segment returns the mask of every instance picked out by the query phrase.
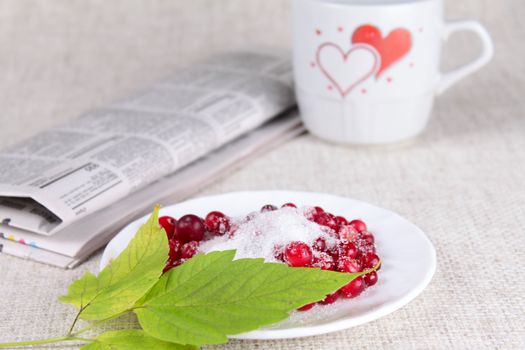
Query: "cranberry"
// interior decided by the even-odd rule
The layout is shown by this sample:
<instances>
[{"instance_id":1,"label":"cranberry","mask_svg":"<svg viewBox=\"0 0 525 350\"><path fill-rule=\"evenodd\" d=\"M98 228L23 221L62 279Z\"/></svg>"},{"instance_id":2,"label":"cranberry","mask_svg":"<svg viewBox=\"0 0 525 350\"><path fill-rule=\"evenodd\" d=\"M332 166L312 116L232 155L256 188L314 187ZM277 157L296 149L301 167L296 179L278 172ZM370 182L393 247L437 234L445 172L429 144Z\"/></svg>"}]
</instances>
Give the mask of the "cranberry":
<instances>
[{"instance_id":1,"label":"cranberry","mask_svg":"<svg viewBox=\"0 0 525 350\"><path fill-rule=\"evenodd\" d=\"M172 238L174 234L176 228L177 220L174 218L170 216L163 216L158 219L158 221L160 226L163 227L166 232L168 239Z\"/></svg>"},{"instance_id":2,"label":"cranberry","mask_svg":"<svg viewBox=\"0 0 525 350\"><path fill-rule=\"evenodd\" d=\"M337 223L339 227L345 225L349 224L348 223L348 222L344 217L340 216L336 216L335 218Z\"/></svg>"},{"instance_id":3,"label":"cranberry","mask_svg":"<svg viewBox=\"0 0 525 350\"><path fill-rule=\"evenodd\" d=\"M361 220L357 219L350 222L350 225L352 225L355 227L357 231L362 232L367 231L367 227L365 223Z\"/></svg>"},{"instance_id":4,"label":"cranberry","mask_svg":"<svg viewBox=\"0 0 525 350\"><path fill-rule=\"evenodd\" d=\"M328 227L335 231L337 231L338 227L337 221L333 215L325 212L317 216L316 220L314 221L320 225Z\"/></svg>"},{"instance_id":5,"label":"cranberry","mask_svg":"<svg viewBox=\"0 0 525 350\"><path fill-rule=\"evenodd\" d=\"M293 208L297 208L297 206L293 203L286 203L282 205L282 208L288 207Z\"/></svg>"},{"instance_id":6,"label":"cranberry","mask_svg":"<svg viewBox=\"0 0 525 350\"><path fill-rule=\"evenodd\" d=\"M380 258L374 253L366 253L361 259L361 261L363 265L363 267L369 269L369 268L373 268L379 264L380 262Z\"/></svg>"},{"instance_id":7,"label":"cranberry","mask_svg":"<svg viewBox=\"0 0 525 350\"><path fill-rule=\"evenodd\" d=\"M229 219L226 215L218 211L214 211L209 213L206 217L204 222L209 231L218 236L222 236L223 235L230 230L230 223Z\"/></svg>"},{"instance_id":8,"label":"cranberry","mask_svg":"<svg viewBox=\"0 0 525 350\"><path fill-rule=\"evenodd\" d=\"M352 298L356 297L360 294L362 293L366 286L364 280L362 276L359 276L346 285L342 287L339 291L342 296L346 298Z\"/></svg>"},{"instance_id":9,"label":"cranberry","mask_svg":"<svg viewBox=\"0 0 525 350\"><path fill-rule=\"evenodd\" d=\"M321 207L312 207L314 208L310 208L305 215L307 219L312 221L316 221L319 215L320 215L325 212L324 211Z\"/></svg>"},{"instance_id":10,"label":"cranberry","mask_svg":"<svg viewBox=\"0 0 525 350\"><path fill-rule=\"evenodd\" d=\"M326 296L323 300L319 302L320 304L325 305L331 304L335 302L339 297L339 293L337 292L330 294Z\"/></svg>"},{"instance_id":11,"label":"cranberry","mask_svg":"<svg viewBox=\"0 0 525 350\"><path fill-rule=\"evenodd\" d=\"M314 213L315 215L319 215L325 212L324 209L318 206L316 206L312 209L314 209Z\"/></svg>"},{"instance_id":12,"label":"cranberry","mask_svg":"<svg viewBox=\"0 0 525 350\"><path fill-rule=\"evenodd\" d=\"M364 255L370 253L375 253L376 251L375 246L374 244L370 244L361 241L358 246L359 251Z\"/></svg>"},{"instance_id":13,"label":"cranberry","mask_svg":"<svg viewBox=\"0 0 525 350\"><path fill-rule=\"evenodd\" d=\"M321 237L319 237L314 241L313 246L314 249L321 252L326 252L327 248L327 244L325 238Z\"/></svg>"},{"instance_id":14,"label":"cranberry","mask_svg":"<svg viewBox=\"0 0 525 350\"><path fill-rule=\"evenodd\" d=\"M346 242L340 245L340 253L341 255L350 259L356 259L358 256L359 251L355 244L351 243L346 243Z\"/></svg>"},{"instance_id":15,"label":"cranberry","mask_svg":"<svg viewBox=\"0 0 525 350\"><path fill-rule=\"evenodd\" d=\"M361 238L363 241L369 244L374 244L375 240L374 235L370 233L367 233L363 235L362 234Z\"/></svg>"},{"instance_id":16,"label":"cranberry","mask_svg":"<svg viewBox=\"0 0 525 350\"><path fill-rule=\"evenodd\" d=\"M327 250L327 253L333 257L334 261L337 261L339 258L341 254L340 247L337 245L335 245Z\"/></svg>"},{"instance_id":17,"label":"cranberry","mask_svg":"<svg viewBox=\"0 0 525 350\"><path fill-rule=\"evenodd\" d=\"M315 303L309 303L311 304L307 304L297 309L297 310L302 312L307 311L311 309L315 306Z\"/></svg>"},{"instance_id":18,"label":"cranberry","mask_svg":"<svg viewBox=\"0 0 525 350\"><path fill-rule=\"evenodd\" d=\"M376 271L373 271L363 276L364 281L367 286L372 286L376 284L378 280L378 275Z\"/></svg>"},{"instance_id":19,"label":"cranberry","mask_svg":"<svg viewBox=\"0 0 525 350\"><path fill-rule=\"evenodd\" d=\"M206 229L202 219L195 215L190 214L182 217L178 220L175 234L175 238L179 240L184 243L191 241L200 241L204 238Z\"/></svg>"},{"instance_id":20,"label":"cranberry","mask_svg":"<svg viewBox=\"0 0 525 350\"><path fill-rule=\"evenodd\" d=\"M321 268L323 270L333 270L335 266L335 262L333 258L329 254L325 253L319 253L318 255L314 256L312 266Z\"/></svg>"},{"instance_id":21,"label":"cranberry","mask_svg":"<svg viewBox=\"0 0 525 350\"><path fill-rule=\"evenodd\" d=\"M288 244L285 249L284 254L285 261L291 266L296 267L304 267L309 266L312 262L312 252L310 248L306 243L295 241Z\"/></svg>"},{"instance_id":22,"label":"cranberry","mask_svg":"<svg viewBox=\"0 0 525 350\"><path fill-rule=\"evenodd\" d=\"M341 257L338 262L337 267L338 271L343 272L352 273L361 272L362 268L361 262L359 260L346 258L347 257Z\"/></svg>"},{"instance_id":23,"label":"cranberry","mask_svg":"<svg viewBox=\"0 0 525 350\"><path fill-rule=\"evenodd\" d=\"M339 227L338 234L339 239L343 241L352 242L356 240L359 236L358 232L353 225L344 225Z\"/></svg>"},{"instance_id":24,"label":"cranberry","mask_svg":"<svg viewBox=\"0 0 525 350\"><path fill-rule=\"evenodd\" d=\"M191 241L187 243L186 243L182 246L181 253L181 258L186 259L188 259L194 256L198 252L199 242L197 241Z\"/></svg>"},{"instance_id":25,"label":"cranberry","mask_svg":"<svg viewBox=\"0 0 525 350\"><path fill-rule=\"evenodd\" d=\"M174 239L170 239L169 242L169 246L170 250L169 251L169 255L170 259L175 260L179 259L181 256L181 245L182 245L180 241Z\"/></svg>"},{"instance_id":26,"label":"cranberry","mask_svg":"<svg viewBox=\"0 0 525 350\"><path fill-rule=\"evenodd\" d=\"M278 209L277 206L270 204L266 204L268 205L264 205L261 209L261 212L267 212L274 211Z\"/></svg>"}]
</instances>

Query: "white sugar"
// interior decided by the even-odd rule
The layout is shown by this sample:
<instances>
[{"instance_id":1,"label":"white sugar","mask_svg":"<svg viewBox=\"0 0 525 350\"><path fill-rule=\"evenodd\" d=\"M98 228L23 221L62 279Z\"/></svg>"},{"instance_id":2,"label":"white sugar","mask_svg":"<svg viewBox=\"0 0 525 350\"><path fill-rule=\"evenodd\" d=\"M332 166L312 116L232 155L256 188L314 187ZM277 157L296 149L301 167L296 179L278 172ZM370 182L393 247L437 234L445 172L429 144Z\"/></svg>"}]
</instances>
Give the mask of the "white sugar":
<instances>
[{"instance_id":1,"label":"white sugar","mask_svg":"<svg viewBox=\"0 0 525 350\"><path fill-rule=\"evenodd\" d=\"M236 218L231 218L231 227L238 227L233 235L226 234L201 243L199 251L204 252L230 250L237 249L236 258L263 258L268 262L278 262L274 255L275 247L283 247L293 241L301 241L311 246L318 237L324 237L329 247L337 242L330 233L331 230L309 220L305 217L305 213L311 212L311 208L302 208L298 209L289 207L285 207L274 211L265 212L261 213L257 212L251 213L248 221L246 217Z\"/></svg>"}]
</instances>

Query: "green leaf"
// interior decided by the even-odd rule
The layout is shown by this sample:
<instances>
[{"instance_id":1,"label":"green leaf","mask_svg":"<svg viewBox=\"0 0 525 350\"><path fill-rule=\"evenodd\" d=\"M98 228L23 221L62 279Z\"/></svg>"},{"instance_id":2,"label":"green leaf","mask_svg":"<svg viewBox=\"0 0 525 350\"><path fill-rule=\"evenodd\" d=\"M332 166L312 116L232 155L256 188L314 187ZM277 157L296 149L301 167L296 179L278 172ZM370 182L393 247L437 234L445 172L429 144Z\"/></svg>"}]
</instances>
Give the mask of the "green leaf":
<instances>
[{"instance_id":1,"label":"green leaf","mask_svg":"<svg viewBox=\"0 0 525 350\"><path fill-rule=\"evenodd\" d=\"M176 343L201 345L227 342L227 335L237 334L253 330L286 319L290 311L309 303L321 300L328 294L333 292L363 273L349 274L310 268L291 268L283 264L264 263L263 259L241 259L233 261L235 250L197 255L180 266L167 272L144 298L143 305L135 310L141 325L145 332L156 338Z\"/></svg>"},{"instance_id":2,"label":"green leaf","mask_svg":"<svg viewBox=\"0 0 525 350\"><path fill-rule=\"evenodd\" d=\"M104 333L94 338L94 342L81 347L82 350L134 350L139 349L150 350L194 350L198 349L197 347L166 342L149 336L141 330L118 330Z\"/></svg>"},{"instance_id":3,"label":"green leaf","mask_svg":"<svg viewBox=\"0 0 525 350\"><path fill-rule=\"evenodd\" d=\"M88 320L101 320L115 316L132 308L135 304L158 280L161 275L168 256L169 248L165 232L158 223L158 216L159 206L157 206L147 222L141 226L137 233L124 251L96 276L88 272L81 278L70 285L68 294L59 298L60 301L74 305L80 310L80 318Z\"/></svg>"}]
</instances>

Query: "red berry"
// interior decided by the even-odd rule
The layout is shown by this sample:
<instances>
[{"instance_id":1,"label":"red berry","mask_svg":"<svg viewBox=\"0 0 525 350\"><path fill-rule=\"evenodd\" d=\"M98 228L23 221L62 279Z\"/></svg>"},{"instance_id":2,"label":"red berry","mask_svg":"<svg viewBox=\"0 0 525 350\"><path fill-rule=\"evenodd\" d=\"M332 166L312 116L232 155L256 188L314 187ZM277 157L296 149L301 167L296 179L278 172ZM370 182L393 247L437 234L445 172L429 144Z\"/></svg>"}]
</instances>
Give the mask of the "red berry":
<instances>
[{"instance_id":1,"label":"red berry","mask_svg":"<svg viewBox=\"0 0 525 350\"><path fill-rule=\"evenodd\" d=\"M312 207L314 208L309 208L307 212L305 213L305 217L309 220L313 221L317 221L316 220L320 214L321 215L325 211L320 207Z\"/></svg>"},{"instance_id":2,"label":"red berry","mask_svg":"<svg viewBox=\"0 0 525 350\"><path fill-rule=\"evenodd\" d=\"M362 232L367 231L367 227L365 223L361 220L357 219L350 222L350 225L352 225L355 227L357 231Z\"/></svg>"},{"instance_id":3,"label":"red berry","mask_svg":"<svg viewBox=\"0 0 525 350\"><path fill-rule=\"evenodd\" d=\"M325 305L331 304L335 302L339 297L339 293L337 292L330 294L325 297L325 299L319 302L320 304Z\"/></svg>"},{"instance_id":4,"label":"red berry","mask_svg":"<svg viewBox=\"0 0 525 350\"><path fill-rule=\"evenodd\" d=\"M174 238L179 240L184 243L191 241L200 241L204 238L206 229L202 219L195 215L190 214L182 217L178 220Z\"/></svg>"},{"instance_id":5,"label":"red berry","mask_svg":"<svg viewBox=\"0 0 525 350\"><path fill-rule=\"evenodd\" d=\"M325 212L317 216L316 220L314 221L320 225L328 227L335 231L337 231L338 227L337 221L333 215Z\"/></svg>"},{"instance_id":6,"label":"red berry","mask_svg":"<svg viewBox=\"0 0 525 350\"><path fill-rule=\"evenodd\" d=\"M366 286L364 280L362 276L359 276L346 285L342 287L339 291L342 296L346 298L352 298L356 297L360 294L362 293Z\"/></svg>"},{"instance_id":7,"label":"red berry","mask_svg":"<svg viewBox=\"0 0 525 350\"><path fill-rule=\"evenodd\" d=\"M361 239L368 244L374 244L375 240L375 239L372 233L367 233L363 235L362 234Z\"/></svg>"},{"instance_id":8,"label":"red berry","mask_svg":"<svg viewBox=\"0 0 525 350\"><path fill-rule=\"evenodd\" d=\"M335 218L337 223L338 223L338 226L347 225L348 223L348 222L344 217L340 216L336 216Z\"/></svg>"},{"instance_id":9,"label":"red berry","mask_svg":"<svg viewBox=\"0 0 525 350\"><path fill-rule=\"evenodd\" d=\"M346 257L350 259L355 259L357 258L359 253L358 249L355 244L351 243L346 243L346 242L340 245L340 256Z\"/></svg>"},{"instance_id":10,"label":"red berry","mask_svg":"<svg viewBox=\"0 0 525 350\"><path fill-rule=\"evenodd\" d=\"M334 261L337 261L339 258L341 254L340 247L337 245L335 245L327 250L327 253L331 256L333 257Z\"/></svg>"},{"instance_id":11,"label":"red berry","mask_svg":"<svg viewBox=\"0 0 525 350\"><path fill-rule=\"evenodd\" d=\"M181 258L186 259L188 259L194 256L198 252L199 242L197 241L191 241L187 243L186 243L182 246L181 253Z\"/></svg>"},{"instance_id":12,"label":"red berry","mask_svg":"<svg viewBox=\"0 0 525 350\"><path fill-rule=\"evenodd\" d=\"M310 248L306 243L295 241L288 244L285 249L284 254L284 258L288 265L295 267L303 267L310 266L312 262L313 257L312 256L312 252Z\"/></svg>"},{"instance_id":13,"label":"red berry","mask_svg":"<svg viewBox=\"0 0 525 350\"><path fill-rule=\"evenodd\" d=\"M170 239L169 242L169 249L170 247L169 254L169 258L173 260L176 260L180 258L181 256L181 245L182 245L180 241L174 239Z\"/></svg>"},{"instance_id":14,"label":"red berry","mask_svg":"<svg viewBox=\"0 0 525 350\"><path fill-rule=\"evenodd\" d=\"M363 267L368 269L373 268L380 263L380 258L374 253L368 253L364 255L363 255L361 259L361 261L363 265Z\"/></svg>"},{"instance_id":15,"label":"red berry","mask_svg":"<svg viewBox=\"0 0 525 350\"><path fill-rule=\"evenodd\" d=\"M347 257L341 257L338 262L337 265L337 270L341 272L353 273L360 272L361 272L362 268L362 266L359 260L346 258Z\"/></svg>"},{"instance_id":16,"label":"red berry","mask_svg":"<svg viewBox=\"0 0 525 350\"><path fill-rule=\"evenodd\" d=\"M314 256L312 266L315 267L321 268L323 270L333 270L335 266L335 262L333 258L329 254L325 253L318 253L320 254Z\"/></svg>"},{"instance_id":17,"label":"red berry","mask_svg":"<svg viewBox=\"0 0 525 350\"><path fill-rule=\"evenodd\" d=\"M313 246L314 249L321 252L326 252L327 248L327 244L325 238L321 237L319 237L314 241Z\"/></svg>"},{"instance_id":18,"label":"red berry","mask_svg":"<svg viewBox=\"0 0 525 350\"><path fill-rule=\"evenodd\" d=\"M218 236L222 236L223 235L230 230L230 223L229 219L226 215L218 211L214 211L209 213L206 217L204 222L209 231Z\"/></svg>"},{"instance_id":19,"label":"red berry","mask_svg":"<svg viewBox=\"0 0 525 350\"><path fill-rule=\"evenodd\" d=\"M177 220L174 218L170 216L163 216L158 219L159 223L160 226L163 227L166 232L168 239L172 238L174 234L174 232L176 228Z\"/></svg>"},{"instance_id":20,"label":"red berry","mask_svg":"<svg viewBox=\"0 0 525 350\"><path fill-rule=\"evenodd\" d=\"M297 208L297 206L293 203L286 203L282 205L282 208L289 207L293 208Z\"/></svg>"},{"instance_id":21,"label":"red berry","mask_svg":"<svg viewBox=\"0 0 525 350\"><path fill-rule=\"evenodd\" d=\"M376 284L378 280L378 275L376 271L374 271L367 274L363 276L364 281L367 286L372 286Z\"/></svg>"},{"instance_id":22,"label":"red berry","mask_svg":"<svg viewBox=\"0 0 525 350\"><path fill-rule=\"evenodd\" d=\"M267 212L274 211L278 209L277 206L270 204L266 204L268 205L264 205L261 209L261 212Z\"/></svg>"},{"instance_id":23,"label":"red berry","mask_svg":"<svg viewBox=\"0 0 525 350\"><path fill-rule=\"evenodd\" d=\"M370 253L374 253L376 252L374 244L370 244L360 240L358 244L358 248L361 253L362 254L364 255Z\"/></svg>"},{"instance_id":24,"label":"red berry","mask_svg":"<svg viewBox=\"0 0 525 350\"><path fill-rule=\"evenodd\" d=\"M358 232L353 225L343 225L339 227L338 234L339 239L343 241L352 242L356 240L359 236Z\"/></svg>"},{"instance_id":25,"label":"red berry","mask_svg":"<svg viewBox=\"0 0 525 350\"><path fill-rule=\"evenodd\" d=\"M297 309L297 310L302 312L307 311L311 309L315 306L315 303L309 303L311 304L307 304Z\"/></svg>"}]
</instances>

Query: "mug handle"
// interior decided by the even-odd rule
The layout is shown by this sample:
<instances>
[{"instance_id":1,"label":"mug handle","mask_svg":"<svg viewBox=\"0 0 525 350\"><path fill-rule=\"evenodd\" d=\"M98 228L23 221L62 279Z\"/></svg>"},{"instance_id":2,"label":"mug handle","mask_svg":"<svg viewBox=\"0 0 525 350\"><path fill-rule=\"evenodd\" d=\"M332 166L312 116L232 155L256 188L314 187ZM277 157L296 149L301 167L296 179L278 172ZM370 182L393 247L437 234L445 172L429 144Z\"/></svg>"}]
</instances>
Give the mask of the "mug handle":
<instances>
[{"instance_id":1,"label":"mug handle","mask_svg":"<svg viewBox=\"0 0 525 350\"><path fill-rule=\"evenodd\" d=\"M444 30L444 40L446 40L455 32L464 30L473 32L478 35L482 43L482 52L480 56L473 61L463 66L443 74L438 84L437 91L438 95L442 93L460 80L476 71L486 64L492 59L494 52L494 48L492 40L486 28L477 21L465 20L467 21L458 21L446 23Z\"/></svg>"}]
</instances>

